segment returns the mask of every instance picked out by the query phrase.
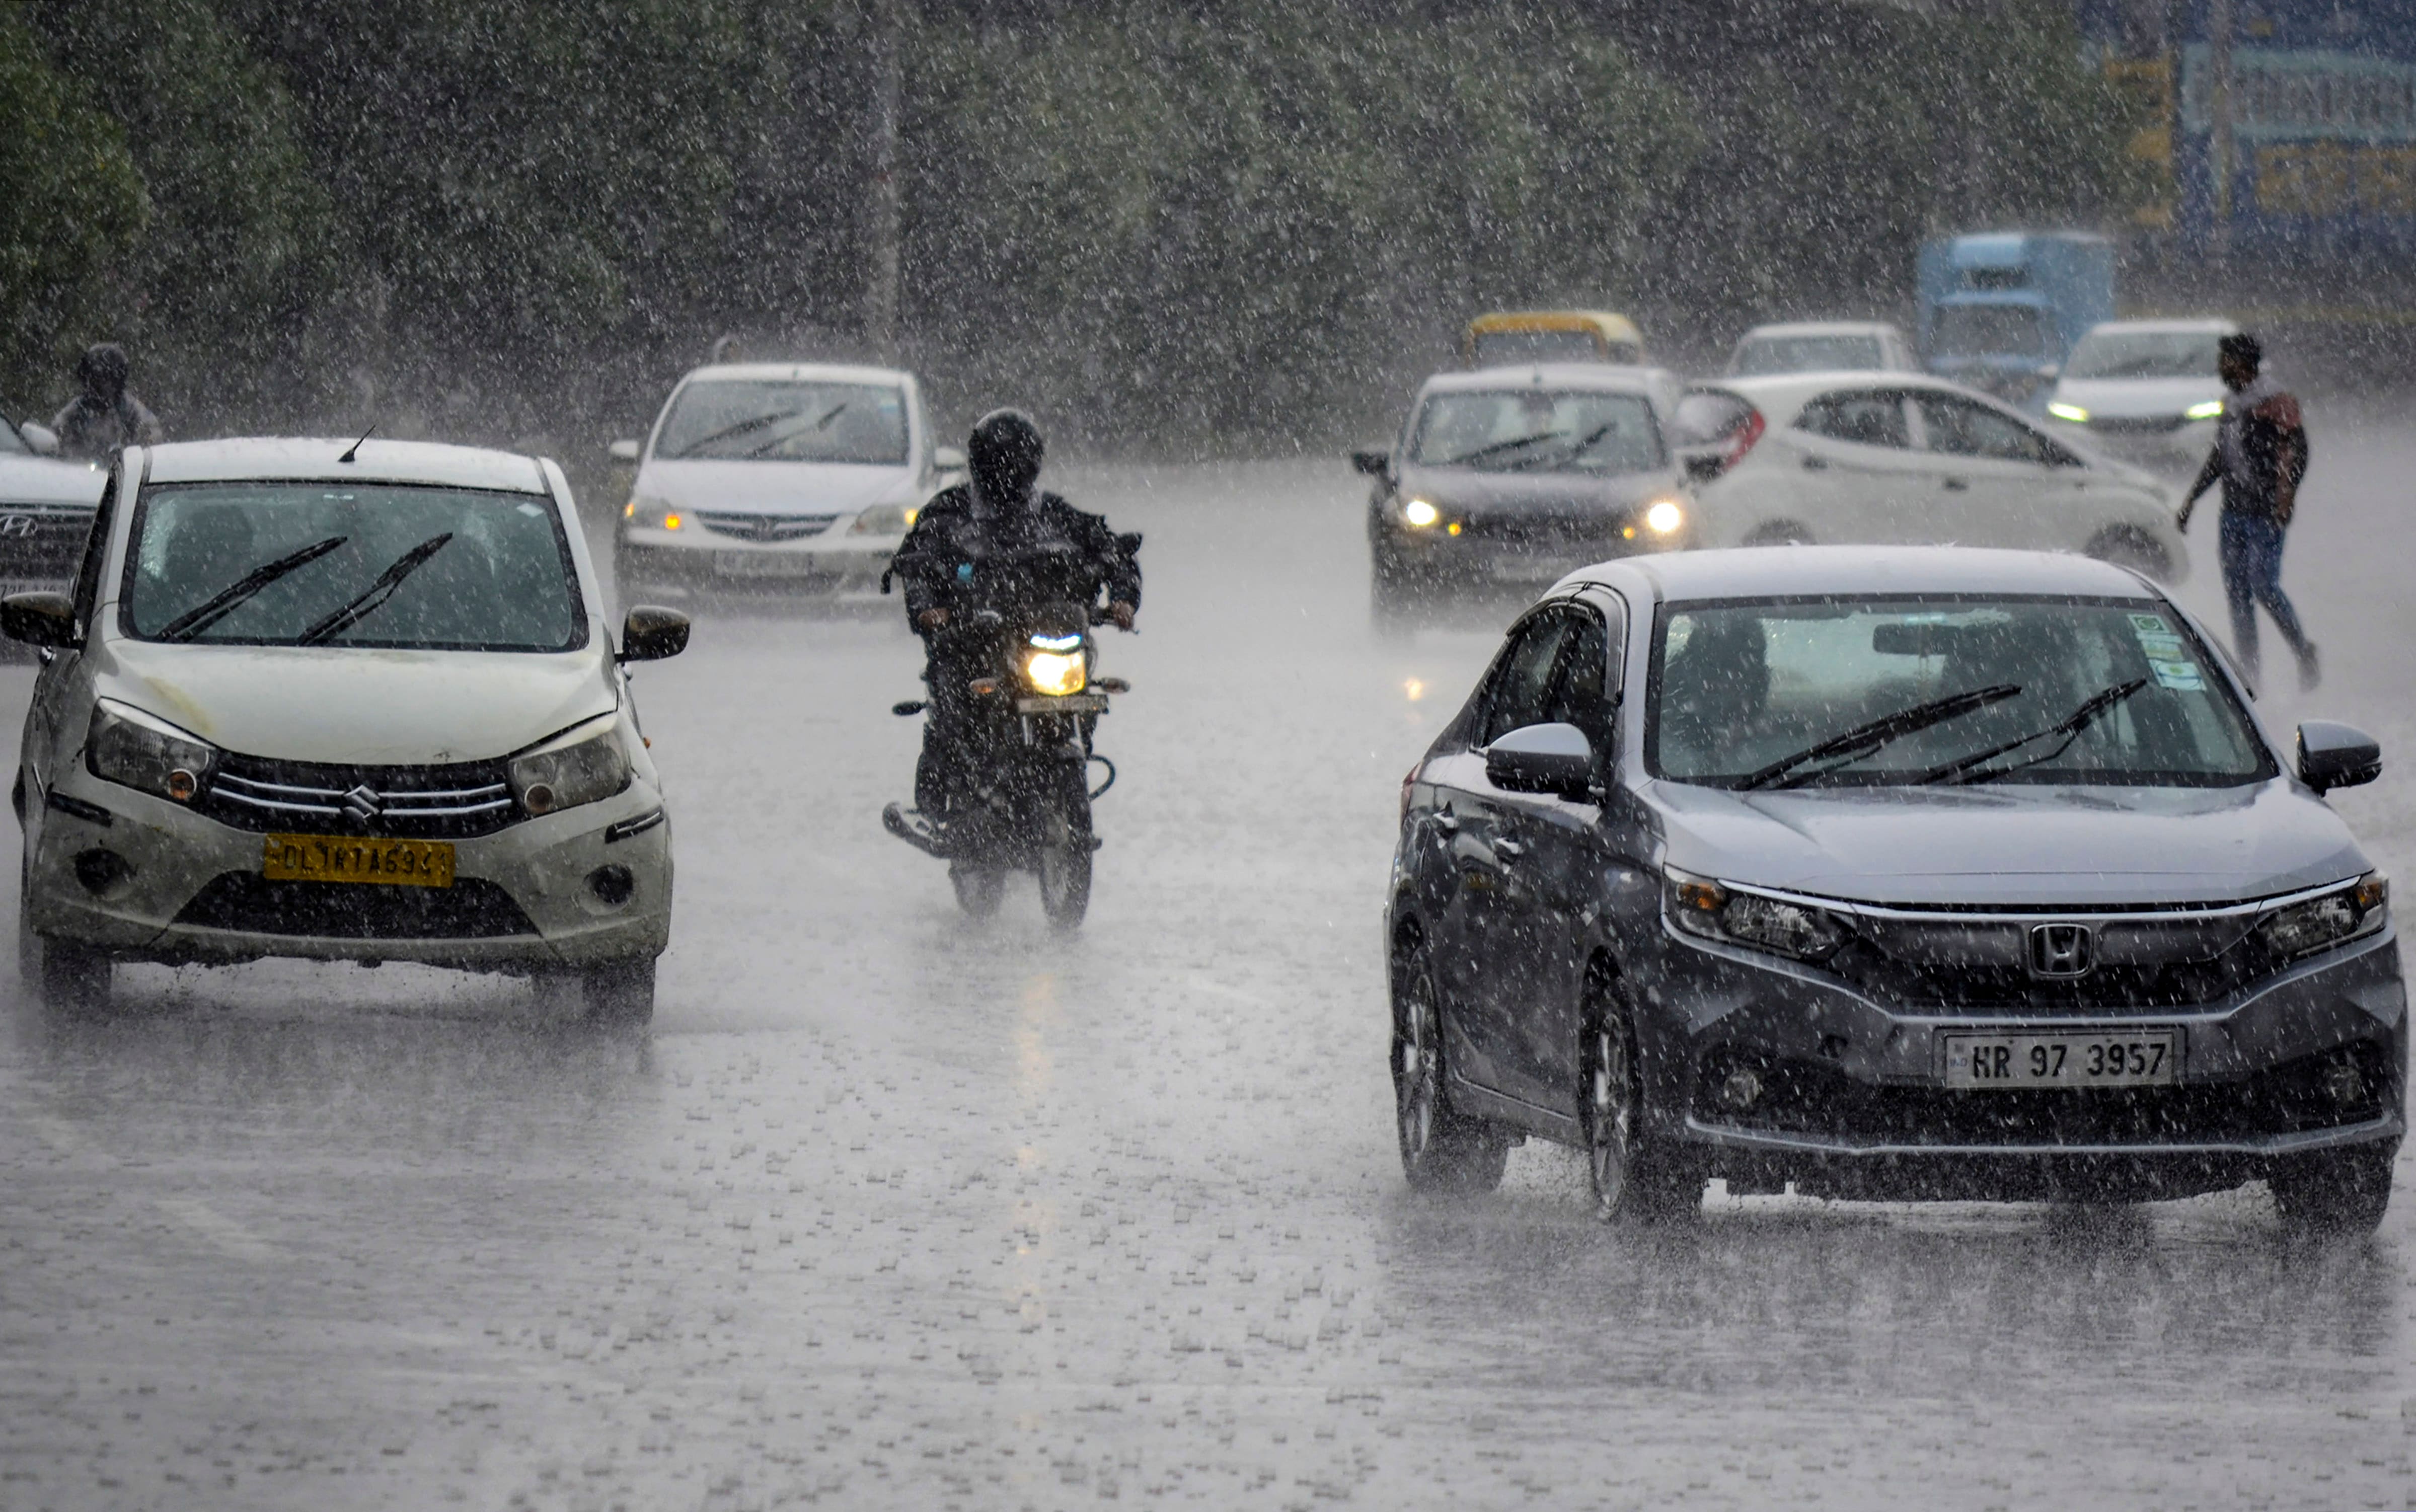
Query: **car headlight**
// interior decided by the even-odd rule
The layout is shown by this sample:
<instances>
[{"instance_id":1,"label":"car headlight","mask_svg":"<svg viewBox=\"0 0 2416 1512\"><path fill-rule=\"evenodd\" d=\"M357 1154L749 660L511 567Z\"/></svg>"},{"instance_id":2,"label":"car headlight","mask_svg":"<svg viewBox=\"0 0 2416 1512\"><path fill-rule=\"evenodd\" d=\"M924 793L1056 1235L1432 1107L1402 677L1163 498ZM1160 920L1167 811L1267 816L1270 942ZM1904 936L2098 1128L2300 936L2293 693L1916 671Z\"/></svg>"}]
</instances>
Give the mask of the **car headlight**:
<instances>
[{"instance_id":1,"label":"car headlight","mask_svg":"<svg viewBox=\"0 0 2416 1512\"><path fill-rule=\"evenodd\" d=\"M1404 505L1402 514L1405 522L1413 528L1426 529L1433 527L1442 518L1440 509L1432 503L1421 498L1412 498Z\"/></svg>"},{"instance_id":2,"label":"car headlight","mask_svg":"<svg viewBox=\"0 0 2416 1512\"><path fill-rule=\"evenodd\" d=\"M193 802L212 770L218 754L216 748L174 725L125 704L103 698L94 707L85 748L87 768L95 777L182 803Z\"/></svg>"},{"instance_id":3,"label":"car headlight","mask_svg":"<svg viewBox=\"0 0 2416 1512\"><path fill-rule=\"evenodd\" d=\"M901 535L913 526L920 512L919 507L891 504L873 506L862 511L851 525L848 533L853 536L872 535Z\"/></svg>"},{"instance_id":4,"label":"car headlight","mask_svg":"<svg viewBox=\"0 0 2416 1512\"><path fill-rule=\"evenodd\" d=\"M643 496L633 496L625 508L625 519L638 528L677 531L685 528L688 522L686 516L674 507L660 499Z\"/></svg>"},{"instance_id":5,"label":"car headlight","mask_svg":"<svg viewBox=\"0 0 2416 1512\"><path fill-rule=\"evenodd\" d=\"M2184 411L2184 417L2190 421L2219 418L2224 411L2224 401L2218 399L2202 401L2193 405Z\"/></svg>"},{"instance_id":6,"label":"car headlight","mask_svg":"<svg viewBox=\"0 0 2416 1512\"><path fill-rule=\"evenodd\" d=\"M2257 933L2278 957L2291 959L2381 930L2388 917L2388 880L2379 871L2367 874L2348 886L2275 913L2257 926Z\"/></svg>"},{"instance_id":7,"label":"car headlight","mask_svg":"<svg viewBox=\"0 0 2416 1512\"><path fill-rule=\"evenodd\" d=\"M608 716L573 728L508 761L507 777L512 792L525 812L535 816L595 802L623 792L632 779L632 765L617 730L617 716Z\"/></svg>"},{"instance_id":8,"label":"car headlight","mask_svg":"<svg viewBox=\"0 0 2416 1512\"><path fill-rule=\"evenodd\" d=\"M1667 536L1680 529L1684 522L1684 510L1675 499L1663 498L1653 501L1644 512L1644 523L1656 535Z\"/></svg>"},{"instance_id":9,"label":"car headlight","mask_svg":"<svg viewBox=\"0 0 2416 1512\"><path fill-rule=\"evenodd\" d=\"M1828 911L1807 905L1728 889L1716 882L1668 868L1665 871L1665 906L1671 922L1685 932L1804 960L1820 960L1835 952L1850 932L1841 918Z\"/></svg>"},{"instance_id":10,"label":"car headlight","mask_svg":"<svg viewBox=\"0 0 2416 1512\"><path fill-rule=\"evenodd\" d=\"M2083 407L2061 401L2052 401L2046 406L2047 412L2051 416L2076 423L2086 423L2091 417L2090 411Z\"/></svg>"},{"instance_id":11,"label":"car headlight","mask_svg":"<svg viewBox=\"0 0 2416 1512\"><path fill-rule=\"evenodd\" d=\"M1074 643L1071 649L1034 648L1028 652L1024 666L1025 680L1034 692L1048 696L1065 696L1082 691L1087 683L1086 657L1078 637L1070 637Z\"/></svg>"}]
</instances>

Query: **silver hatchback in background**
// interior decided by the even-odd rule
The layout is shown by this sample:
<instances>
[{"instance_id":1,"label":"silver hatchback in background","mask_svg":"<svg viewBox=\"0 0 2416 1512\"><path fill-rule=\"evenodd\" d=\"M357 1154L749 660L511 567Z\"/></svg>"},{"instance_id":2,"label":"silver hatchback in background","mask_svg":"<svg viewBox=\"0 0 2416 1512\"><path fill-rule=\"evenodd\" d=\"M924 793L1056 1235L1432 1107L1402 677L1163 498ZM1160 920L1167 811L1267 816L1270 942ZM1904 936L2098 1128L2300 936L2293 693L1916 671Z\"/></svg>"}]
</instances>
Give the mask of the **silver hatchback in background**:
<instances>
[{"instance_id":1,"label":"silver hatchback in background","mask_svg":"<svg viewBox=\"0 0 2416 1512\"><path fill-rule=\"evenodd\" d=\"M756 363L710 366L692 370L675 386L646 440L613 443L614 459L639 464L615 537L615 582L623 602L740 594L811 597L869 596L924 502L964 465L959 450L935 445L916 377L899 370L819 364Z\"/></svg>"}]
</instances>

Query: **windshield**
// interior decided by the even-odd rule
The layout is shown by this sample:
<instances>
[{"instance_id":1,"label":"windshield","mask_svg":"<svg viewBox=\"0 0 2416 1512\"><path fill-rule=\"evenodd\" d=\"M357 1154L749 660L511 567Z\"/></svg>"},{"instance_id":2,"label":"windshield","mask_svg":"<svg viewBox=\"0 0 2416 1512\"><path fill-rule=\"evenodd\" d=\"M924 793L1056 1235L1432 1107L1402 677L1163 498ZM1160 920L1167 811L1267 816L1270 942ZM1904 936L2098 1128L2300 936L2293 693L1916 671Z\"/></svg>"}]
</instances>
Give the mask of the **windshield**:
<instances>
[{"instance_id":1,"label":"windshield","mask_svg":"<svg viewBox=\"0 0 2416 1512\"><path fill-rule=\"evenodd\" d=\"M1881 347L1876 337L1834 335L1752 339L1742 343L1730 364L1730 374L1740 376L1844 370L1870 370L1881 367Z\"/></svg>"},{"instance_id":2,"label":"windshield","mask_svg":"<svg viewBox=\"0 0 2416 1512\"><path fill-rule=\"evenodd\" d=\"M556 652L585 644L586 627L568 546L552 503L545 495L413 486L250 482L159 487L146 492L131 527L122 623L136 638L219 643L329 645Z\"/></svg>"},{"instance_id":3,"label":"windshield","mask_svg":"<svg viewBox=\"0 0 2416 1512\"><path fill-rule=\"evenodd\" d=\"M908 426L902 391L896 386L795 380L717 380L692 382L680 391L654 446L657 458L827 462L901 466L908 461Z\"/></svg>"},{"instance_id":4,"label":"windshield","mask_svg":"<svg viewBox=\"0 0 2416 1512\"><path fill-rule=\"evenodd\" d=\"M1411 454L1414 462L1427 466L1462 466L1488 472L1578 472L1608 475L1652 470L1665 465L1661 438L1648 401L1639 396L1608 391L1523 389L1442 393L1430 396L1420 414Z\"/></svg>"},{"instance_id":5,"label":"windshield","mask_svg":"<svg viewBox=\"0 0 2416 1512\"><path fill-rule=\"evenodd\" d=\"M1800 768L1795 777L1825 784L1897 785L1927 779L2160 786L2229 786L2272 777L2274 769L2201 644L2174 613L2137 600L1946 597L1698 603L1664 606L1656 630L1647 716L1647 764L1659 777L1727 788L1842 734L1938 700L1996 688L2000 694L1830 766ZM1941 769L2067 721L2090 701L2139 678L2144 685L2106 703L2075 733L2016 746L1980 766L1941 774Z\"/></svg>"},{"instance_id":6,"label":"windshield","mask_svg":"<svg viewBox=\"0 0 2416 1512\"><path fill-rule=\"evenodd\" d=\"M2043 355L2048 350L2047 328L2035 309L2019 305L1948 305L1938 310L1932 345L1933 352L1940 355Z\"/></svg>"},{"instance_id":7,"label":"windshield","mask_svg":"<svg viewBox=\"0 0 2416 1512\"><path fill-rule=\"evenodd\" d=\"M2214 333L2137 332L2098 332L2084 339L2075 350L2067 368L2067 377L2098 379L2215 378L2218 337Z\"/></svg>"}]
</instances>

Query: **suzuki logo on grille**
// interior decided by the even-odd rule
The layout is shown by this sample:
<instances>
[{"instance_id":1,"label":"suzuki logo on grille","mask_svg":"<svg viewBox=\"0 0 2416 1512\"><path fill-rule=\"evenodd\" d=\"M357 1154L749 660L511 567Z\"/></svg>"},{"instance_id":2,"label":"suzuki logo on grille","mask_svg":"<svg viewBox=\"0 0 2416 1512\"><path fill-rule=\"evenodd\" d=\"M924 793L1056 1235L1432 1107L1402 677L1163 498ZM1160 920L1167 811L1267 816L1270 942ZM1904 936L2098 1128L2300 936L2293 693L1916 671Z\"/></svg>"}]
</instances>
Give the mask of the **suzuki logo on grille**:
<instances>
[{"instance_id":1,"label":"suzuki logo on grille","mask_svg":"<svg viewBox=\"0 0 2416 1512\"><path fill-rule=\"evenodd\" d=\"M33 515L22 513L8 513L0 516L0 537L23 538L36 534L38 522Z\"/></svg>"},{"instance_id":2,"label":"suzuki logo on grille","mask_svg":"<svg viewBox=\"0 0 2416 1512\"><path fill-rule=\"evenodd\" d=\"M2091 927L2079 924L2046 924L2031 927L2029 932L2030 967L2036 975L2057 977L2076 977L2088 974L2094 965L2094 935Z\"/></svg>"},{"instance_id":3,"label":"suzuki logo on grille","mask_svg":"<svg viewBox=\"0 0 2416 1512\"><path fill-rule=\"evenodd\" d=\"M356 822L366 823L381 816L385 797L375 790L360 784L343 794L340 803L343 812Z\"/></svg>"}]
</instances>

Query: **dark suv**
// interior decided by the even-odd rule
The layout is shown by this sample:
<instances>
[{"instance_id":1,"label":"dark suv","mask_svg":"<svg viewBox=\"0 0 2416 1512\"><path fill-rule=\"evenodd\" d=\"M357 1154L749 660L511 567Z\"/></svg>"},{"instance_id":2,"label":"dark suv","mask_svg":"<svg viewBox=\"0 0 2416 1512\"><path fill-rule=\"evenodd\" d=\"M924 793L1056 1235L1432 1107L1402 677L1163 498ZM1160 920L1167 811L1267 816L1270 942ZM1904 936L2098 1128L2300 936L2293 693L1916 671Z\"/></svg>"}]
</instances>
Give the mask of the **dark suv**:
<instances>
[{"instance_id":1,"label":"dark suv","mask_svg":"<svg viewBox=\"0 0 2416 1512\"><path fill-rule=\"evenodd\" d=\"M2079 557L1938 548L1797 548L1635 558L1573 573L1518 621L1477 690L1407 779L1387 915L1401 1157L1413 1187L1488 1190L1518 1139L1534 1135L1587 1149L1602 1217L1690 1212L1714 1174L1733 1191L1894 1198L2146 1200L2267 1180L2287 1220L2368 1230L2382 1217L2404 1121L2405 1001L2385 884L2320 794L2377 775L2375 743L2343 725L2307 723L2287 757L2252 714L2242 685L2185 614L2141 577Z\"/></svg>"}]
</instances>

